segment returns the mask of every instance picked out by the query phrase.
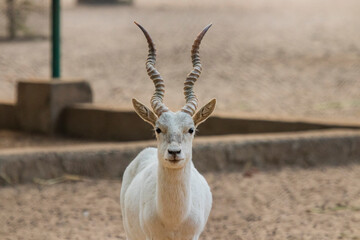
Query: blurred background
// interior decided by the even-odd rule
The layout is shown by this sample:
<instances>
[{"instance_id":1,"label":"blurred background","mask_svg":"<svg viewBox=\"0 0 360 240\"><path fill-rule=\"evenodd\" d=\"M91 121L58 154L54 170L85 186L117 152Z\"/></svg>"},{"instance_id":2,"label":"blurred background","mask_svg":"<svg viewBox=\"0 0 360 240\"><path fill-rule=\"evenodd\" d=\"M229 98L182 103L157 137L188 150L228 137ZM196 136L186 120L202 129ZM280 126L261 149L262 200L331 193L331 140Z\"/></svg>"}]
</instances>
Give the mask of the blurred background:
<instances>
[{"instance_id":1,"label":"blurred background","mask_svg":"<svg viewBox=\"0 0 360 240\"><path fill-rule=\"evenodd\" d=\"M62 79L85 79L92 85L95 105L132 109L131 99L135 97L149 106L154 87L146 72L147 43L142 33L134 24L134 20L143 25L151 35L157 47L157 67L166 83L165 104L175 111L184 105L183 82L192 68L190 52L195 37L209 22L214 24L203 40L200 49L203 71L195 86L195 91L202 105L217 97L217 113L263 116L329 119L358 121L360 114L360 0L181 0L62 0L61 24L62 40ZM213 208L202 239L256 240L267 239L360 239L360 168L359 161L360 138L359 131L330 130L326 132L317 131L274 135L240 136L233 141L226 137L210 145L215 137L201 147L206 149L222 148L226 158L239 160L226 166L228 159L219 158L212 152L203 156L204 161L194 163L205 166L219 165L219 171L200 171L208 181L214 196ZM41 173L58 170L58 174L78 168L101 173L105 167L130 161L131 143L111 143L100 150L88 140L52 138L48 136L2 130L0 136L0 239L125 239L119 203L120 179L93 179L78 175L55 176L51 179L33 178L31 184L14 185L2 171L8 163L8 172L15 168L29 177L34 169L40 169ZM50 0L0 0L0 101L16 101L16 80L32 78L51 79L50 12ZM32 154L37 160L27 166L27 157ZM273 164L272 168L260 166L266 159ZM116 154L123 151L127 159L118 159ZM44 147L39 150L29 149L32 145ZM206 157L211 157L217 161L208 163ZM134 123L129 121L125 127L133 127ZM47 145L53 146L47 154ZM112 125L106 121L98 124ZM90 160L99 155L98 161Z\"/></svg>"},{"instance_id":2,"label":"blurred background","mask_svg":"<svg viewBox=\"0 0 360 240\"><path fill-rule=\"evenodd\" d=\"M157 66L166 83L165 103L173 110L179 109L184 103L182 90L183 82L191 68L190 51L194 38L211 21L213 26L201 44L203 72L196 85L196 92L202 105L215 96L218 100L217 112L303 117L357 119L360 115L360 31L358 31L360 2L356 0L341 1L337 0L278 0L264 1L228 0L224 1L206 0L189 1L143 0L125 1L63 0L62 23L62 78L83 78L89 81L93 87L96 104L131 108L131 98L135 97L145 103L149 102L154 86L146 74L145 65L147 45L142 34L132 21L137 21L147 29L155 42L158 51ZM16 80L20 78L50 78L50 23L49 18L50 0L7 0L0 2L0 100L14 100ZM12 1L14 10L9 11L9 5ZM12 29L9 29L9 21L14 21Z\"/></svg>"}]
</instances>

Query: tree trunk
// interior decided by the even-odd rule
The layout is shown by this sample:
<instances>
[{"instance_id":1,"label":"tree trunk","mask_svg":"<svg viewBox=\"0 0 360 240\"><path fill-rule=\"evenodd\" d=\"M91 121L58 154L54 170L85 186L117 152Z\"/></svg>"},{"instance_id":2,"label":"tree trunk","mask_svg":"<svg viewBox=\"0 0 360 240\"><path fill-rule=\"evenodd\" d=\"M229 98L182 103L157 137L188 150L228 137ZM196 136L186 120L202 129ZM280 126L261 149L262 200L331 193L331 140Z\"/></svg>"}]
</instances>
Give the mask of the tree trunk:
<instances>
[{"instance_id":1,"label":"tree trunk","mask_svg":"<svg viewBox=\"0 0 360 240\"><path fill-rule=\"evenodd\" d=\"M16 37L16 15L15 4L15 0L7 0L7 9L8 27L8 35L10 39L15 39Z\"/></svg>"}]
</instances>

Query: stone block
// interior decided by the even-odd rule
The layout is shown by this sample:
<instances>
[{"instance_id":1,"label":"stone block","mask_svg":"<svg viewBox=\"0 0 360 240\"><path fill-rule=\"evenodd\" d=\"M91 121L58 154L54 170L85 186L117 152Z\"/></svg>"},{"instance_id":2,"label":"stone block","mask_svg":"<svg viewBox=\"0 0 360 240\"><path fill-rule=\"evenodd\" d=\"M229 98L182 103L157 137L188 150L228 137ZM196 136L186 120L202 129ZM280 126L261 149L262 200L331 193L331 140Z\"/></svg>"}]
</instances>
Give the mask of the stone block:
<instances>
[{"instance_id":1,"label":"stone block","mask_svg":"<svg viewBox=\"0 0 360 240\"><path fill-rule=\"evenodd\" d=\"M20 128L26 131L35 132L39 132L47 134L54 134L60 130L61 122L61 115L64 109L69 106L76 103L88 103L92 102L92 93L91 88L88 82L81 80L51 80L47 81L43 80L22 80L18 82L17 89L17 112Z\"/></svg>"},{"instance_id":2,"label":"stone block","mask_svg":"<svg viewBox=\"0 0 360 240\"><path fill-rule=\"evenodd\" d=\"M64 112L63 124L64 133L69 136L94 139L105 140L128 141L134 141L155 139L153 128L151 125L145 122L133 111L122 110L113 108L100 107L89 104L77 104L68 108Z\"/></svg>"},{"instance_id":3,"label":"stone block","mask_svg":"<svg viewBox=\"0 0 360 240\"><path fill-rule=\"evenodd\" d=\"M0 102L0 129L12 129L17 130L19 127L18 120L16 114L16 107L14 103L10 102Z\"/></svg>"}]
</instances>

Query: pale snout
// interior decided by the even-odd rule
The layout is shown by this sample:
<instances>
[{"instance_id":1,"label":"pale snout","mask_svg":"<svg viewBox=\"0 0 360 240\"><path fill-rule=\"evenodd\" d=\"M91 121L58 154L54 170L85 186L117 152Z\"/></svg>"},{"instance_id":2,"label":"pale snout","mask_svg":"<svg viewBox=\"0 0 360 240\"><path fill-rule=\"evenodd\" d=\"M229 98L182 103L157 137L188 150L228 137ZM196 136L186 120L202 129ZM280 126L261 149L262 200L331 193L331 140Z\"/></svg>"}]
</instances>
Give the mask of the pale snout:
<instances>
[{"instance_id":1,"label":"pale snout","mask_svg":"<svg viewBox=\"0 0 360 240\"><path fill-rule=\"evenodd\" d=\"M173 156L175 157L179 154L181 153L181 149L168 149L168 153Z\"/></svg>"},{"instance_id":2,"label":"pale snout","mask_svg":"<svg viewBox=\"0 0 360 240\"><path fill-rule=\"evenodd\" d=\"M168 148L167 152L166 156L167 155L166 159L169 161L179 161L184 159L184 157L181 149L179 145L177 144L171 144Z\"/></svg>"}]
</instances>

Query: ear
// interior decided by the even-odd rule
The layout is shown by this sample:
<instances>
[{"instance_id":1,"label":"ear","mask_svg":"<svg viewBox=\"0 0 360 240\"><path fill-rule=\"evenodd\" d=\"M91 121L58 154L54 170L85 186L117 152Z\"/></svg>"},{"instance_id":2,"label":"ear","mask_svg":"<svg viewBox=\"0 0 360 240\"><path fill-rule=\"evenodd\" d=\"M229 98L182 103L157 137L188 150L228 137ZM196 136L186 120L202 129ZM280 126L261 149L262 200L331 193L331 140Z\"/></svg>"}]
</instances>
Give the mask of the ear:
<instances>
[{"instance_id":1,"label":"ear","mask_svg":"<svg viewBox=\"0 0 360 240\"><path fill-rule=\"evenodd\" d=\"M195 126L197 126L206 120L211 114L214 111L216 103L216 99L213 99L203 107L193 116L193 120L195 124Z\"/></svg>"},{"instance_id":2,"label":"ear","mask_svg":"<svg viewBox=\"0 0 360 240\"><path fill-rule=\"evenodd\" d=\"M138 115L145 121L149 123L154 126L157 119L156 115L149 109L146 106L135 99L132 99L132 102L135 110Z\"/></svg>"}]
</instances>

